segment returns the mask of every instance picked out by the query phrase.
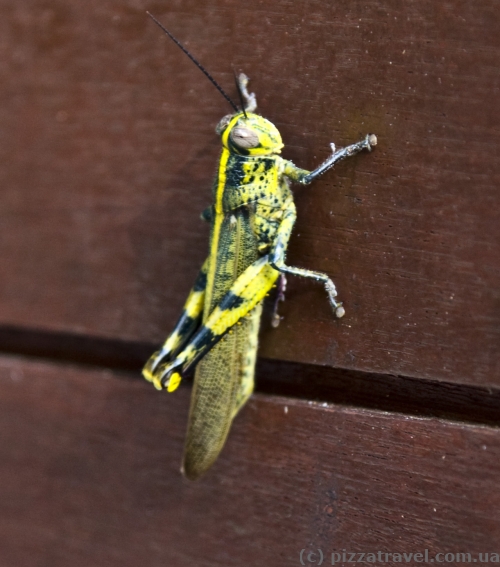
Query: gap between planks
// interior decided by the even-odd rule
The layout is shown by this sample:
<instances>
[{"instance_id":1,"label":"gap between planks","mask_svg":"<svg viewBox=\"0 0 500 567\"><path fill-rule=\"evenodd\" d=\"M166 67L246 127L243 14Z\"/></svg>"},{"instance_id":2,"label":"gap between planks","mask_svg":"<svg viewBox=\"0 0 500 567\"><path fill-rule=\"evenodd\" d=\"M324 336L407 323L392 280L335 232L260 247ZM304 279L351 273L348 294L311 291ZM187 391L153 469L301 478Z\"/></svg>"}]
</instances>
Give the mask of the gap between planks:
<instances>
[{"instance_id":1,"label":"gap between planks","mask_svg":"<svg viewBox=\"0 0 500 567\"><path fill-rule=\"evenodd\" d=\"M256 373L256 391L263 394L324 402L424 417L435 417L492 426L500 426L500 390L436 381L424 380L411 377L372 373L283 361L258 359ZM59 332L5 326L0 328L0 353L98 367L102 367L125 372L124 376L141 379L140 369L155 348L153 344Z\"/></svg>"}]
</instances>

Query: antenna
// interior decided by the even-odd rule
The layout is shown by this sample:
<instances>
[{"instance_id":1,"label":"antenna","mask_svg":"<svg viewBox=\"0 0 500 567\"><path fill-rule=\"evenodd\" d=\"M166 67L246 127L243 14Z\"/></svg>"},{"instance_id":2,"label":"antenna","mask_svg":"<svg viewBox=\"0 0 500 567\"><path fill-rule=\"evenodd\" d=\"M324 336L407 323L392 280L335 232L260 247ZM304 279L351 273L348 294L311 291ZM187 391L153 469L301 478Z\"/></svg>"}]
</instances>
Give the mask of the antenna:
<instances>
[{"instance_id":1,"label":"antenna","mask_svg":"<svg viewBox=\"0 0 500 567\"><path fill-rule=\"evenodd\" d=\"M147 15L151 17L151 18L170 38L191 60L205 75L229 103L236 112L240 112L237 106L225 92L222 88L210 74L179 41L175 38L171 32L166 29L149 11L146 11ZM240 91L239 87L238 89L239 93ZM244 114L246 112L243 110Z\"/></svg>"}]
</instances>

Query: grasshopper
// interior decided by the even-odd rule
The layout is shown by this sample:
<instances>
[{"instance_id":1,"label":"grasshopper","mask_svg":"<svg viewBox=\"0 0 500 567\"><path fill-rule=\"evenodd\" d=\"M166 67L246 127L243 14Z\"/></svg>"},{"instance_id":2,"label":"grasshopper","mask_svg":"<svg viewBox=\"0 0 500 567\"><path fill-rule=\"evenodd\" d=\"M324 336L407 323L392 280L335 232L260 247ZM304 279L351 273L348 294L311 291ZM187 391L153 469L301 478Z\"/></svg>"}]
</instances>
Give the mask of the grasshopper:
<instances>
[{"instance_id":1,"label":"grasshopper","mask_svg":"<svg viewBox=\"0 0 500 567\"><path fill-rule=\"evenodd\" d=\"M289 240L296 218L296 209L289 185L291 181L304 185L309 184L341 160L365 149L370 151L377 142L376 135L369 134L362 140L337 151L332 143L332 155L314 171L301 169L279 155L284 145L279 131L270 121L255 113L257 107L256 96L247 90L248 78L241 73L236 81L242 108L238 108L200 63L177 41L167 29L148 13L163 30L196 64L230 103L235 112L223 117L216 129L222 143L222 151L213 188L213 204L201 216L211 224L209 252L184 306L181 316L174 329L161 348L150 357L143 370L143 376L158 389L176 390L183 376L196 367L182 469L186 477L193 480L205 473L217 458L225 443L233 419L252 394L262 303L281 275L290 274L305 277L321 282L325 287L328 299L337 317L345 315L343 305L336 300L337 293L334 283L327 274L287 265L285 259Z\"/></svg>"}]
</instances>

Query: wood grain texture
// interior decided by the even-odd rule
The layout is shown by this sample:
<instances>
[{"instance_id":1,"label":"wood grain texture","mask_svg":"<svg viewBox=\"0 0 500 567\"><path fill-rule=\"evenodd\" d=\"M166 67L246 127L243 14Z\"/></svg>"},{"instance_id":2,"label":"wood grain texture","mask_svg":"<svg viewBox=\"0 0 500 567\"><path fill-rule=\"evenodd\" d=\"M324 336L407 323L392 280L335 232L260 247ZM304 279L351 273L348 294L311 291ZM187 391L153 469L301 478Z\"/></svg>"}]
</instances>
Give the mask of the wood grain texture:
<instances>
[{"instance_id":1,"label":"wood grain texture","mask_svg":"<svg viewBox=\"0 0 500 567\"><path fill-rule=\"evenodd\" d=\"M145 383L112 373L3 357L0 361L0 560L2 567L49 566L54 567L195 565L200 567L256 565L299 565L299 550L374 552L496 552L500 538L500 503L498 485L500 470L500 430L435 419L409 418L401 415L256 395L235 422L228 444L218 462L201 482L191 484L180 476L179 469L188 405L188 387L171 396L154 393Z\"/></svg>"},{"instance_id":2,"label":"wood grain texture","mask_svg":"<svg viewBox=\"0 0 500 567\"><path fill-rule=\"evenodd\" d=\"M116 1L30 0L14 3L0 0L1 105L0 122L1 241L0 324L154 343L160 342L173 324L207 249L208 230L197 216L209 202L211 180L219 150L213 127L229 108L193 65L164 37L144 13L148 8L173 30L231 93L233 66L252 77L261 112L279 127L287 144L284 156L309 169L326 157L330 141L343 145L372 130L380 137L377 151L345 162L310 189L296 190L299 218L290 248L289 263L328 272L334 278L348 314L341 322L333 319L322 289L309 282L290 281L284 321L278 331L264 330L261 353L268 357L356 370L498 387L499 294L498 151L500 141L498 60L500 53L498 12L495 0L439 2L372 0L246 2L239 0L148 2L137 0Z\"/></svg>"}]
</instances>

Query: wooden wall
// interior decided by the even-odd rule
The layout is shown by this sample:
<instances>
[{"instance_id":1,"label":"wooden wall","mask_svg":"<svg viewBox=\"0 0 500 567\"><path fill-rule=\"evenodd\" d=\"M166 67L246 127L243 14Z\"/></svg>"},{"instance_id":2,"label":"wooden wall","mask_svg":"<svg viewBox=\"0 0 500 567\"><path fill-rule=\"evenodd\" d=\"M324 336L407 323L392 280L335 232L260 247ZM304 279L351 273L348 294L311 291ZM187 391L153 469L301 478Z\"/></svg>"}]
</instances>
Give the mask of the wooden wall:
<instances>
[{"instance_id":1,"label":"wooden wall","mask_svg":"<svg viewBox=\"0 0 500 567\"><path fill-rule=\"evenodd\" d=\"M500 231L498 202L500 132L499 15L494 0L435 2L427 0L254 1L32 0L0 1L0 186L0 421L0 566L6 566L300 565L300 551L411 553L500 553L500 385L498 348L500 325ZM201 74L146 16L148 9L167 25L233 96L233 68L248 73L262 113L279 127L286 145L283 156L310 170L327 156L332 140L340 147L374 131L380 140L375 152L345 161L309 188L295 188L299 217L289 250L289 263L328 272L334 279L348 314L335 321L320 285L290 278L281 326L272 330L267 309L262 328L256 395L237 419L220 460L200 483L188 483L179 472L190 389L189 382L175 395L160 394L140 379L140 366L171 329L207 249L208 229L198 215L208 204L219 148L213 126L231 109Z\"/></svg>"}]
</instances>

